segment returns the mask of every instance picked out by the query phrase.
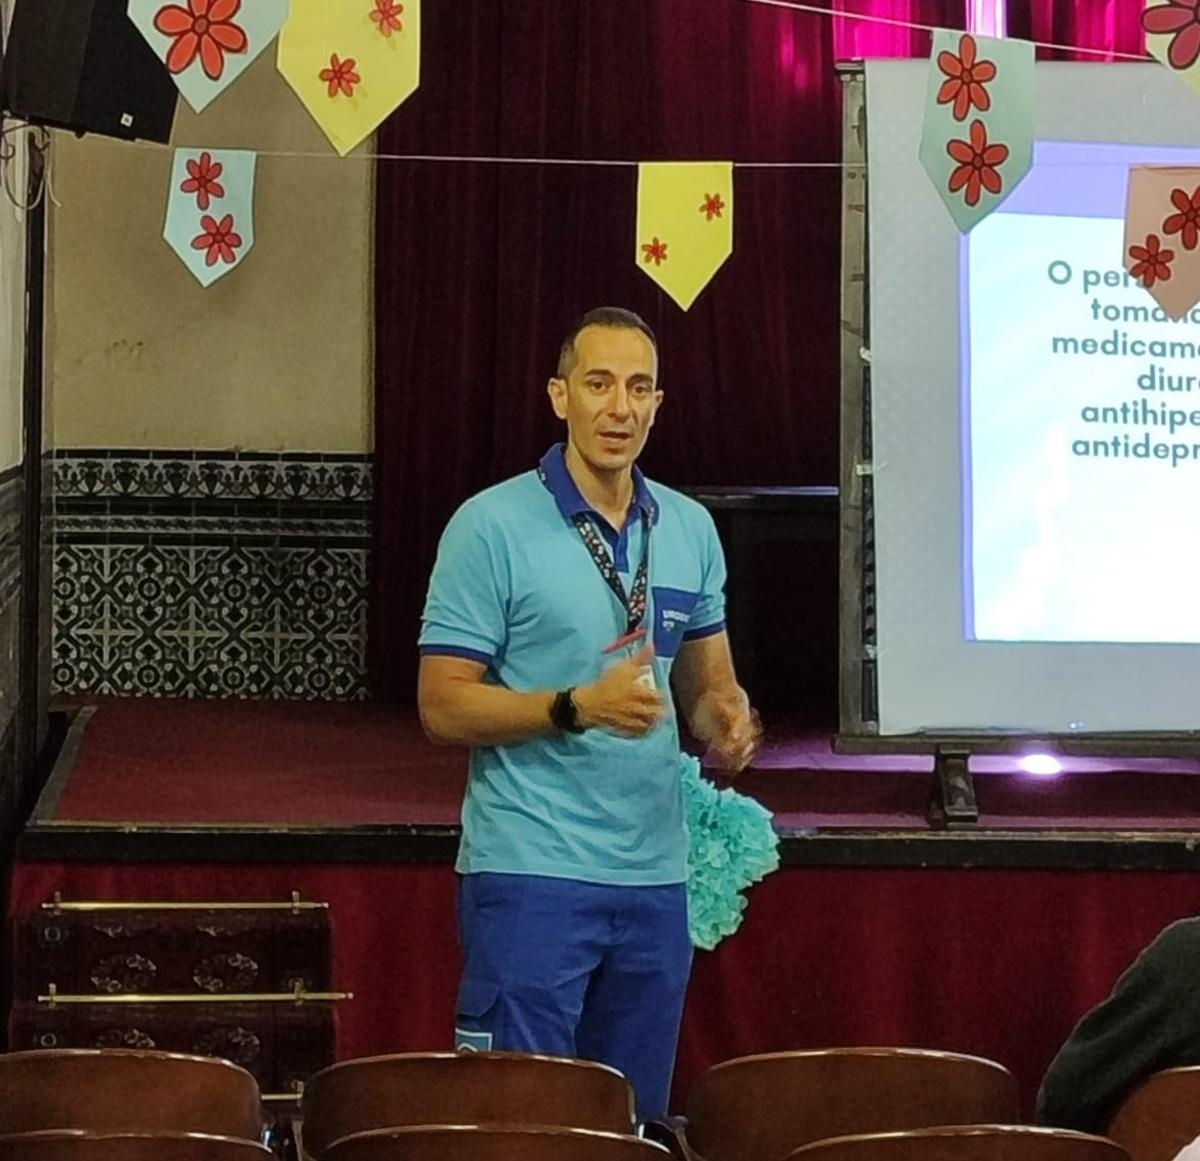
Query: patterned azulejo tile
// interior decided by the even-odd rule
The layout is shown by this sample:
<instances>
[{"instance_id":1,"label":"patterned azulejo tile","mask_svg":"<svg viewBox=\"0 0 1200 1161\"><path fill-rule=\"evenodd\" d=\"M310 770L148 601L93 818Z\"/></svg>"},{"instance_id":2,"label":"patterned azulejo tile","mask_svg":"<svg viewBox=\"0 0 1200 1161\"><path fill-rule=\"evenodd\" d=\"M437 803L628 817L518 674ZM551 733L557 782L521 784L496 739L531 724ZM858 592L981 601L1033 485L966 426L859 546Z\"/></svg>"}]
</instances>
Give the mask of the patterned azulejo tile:
<instances>
[{"instance_id":1,"label":"patterned azulejo tile","mask_svg":"<svg viewBox=\"0 0 1200 1161\"><path fill-rule=\"evenodd\" d=\"M54 677L56 688L75 693L166 696L354 699L366 696L365 652L370 464L366 457L261 460L221 459L204 452L187 459L165 452L144 453L145 462L92 452L60 455L56 515ZM272 466L270 478L253 474L261 462ZM183 482L173 493L161 491L165 481ZM211 463L222 467L215 475L200 470Z\"/></svg>"}]
</instances>

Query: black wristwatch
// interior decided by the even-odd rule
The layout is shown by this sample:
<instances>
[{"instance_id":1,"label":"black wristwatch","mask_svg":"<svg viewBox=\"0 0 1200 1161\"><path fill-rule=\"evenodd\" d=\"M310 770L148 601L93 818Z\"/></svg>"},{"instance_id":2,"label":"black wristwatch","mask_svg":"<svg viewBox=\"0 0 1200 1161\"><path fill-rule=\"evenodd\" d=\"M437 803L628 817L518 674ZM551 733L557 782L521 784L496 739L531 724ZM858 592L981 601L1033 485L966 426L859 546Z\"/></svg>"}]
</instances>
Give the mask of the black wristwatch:
<instances>
[{"instance_id":1,"label":"black wristwatch","mask_svg":"<svg viewBox=\"0 0 1200 1161\"><path fill-rule=\"evenodd\" d=\"M584 732L584 727L580 722L578 709L573 698L574 686L560 691L555 696L550 711L550 719L555 728L571 734L580 734Z\"/></svg>"}]
</instances>

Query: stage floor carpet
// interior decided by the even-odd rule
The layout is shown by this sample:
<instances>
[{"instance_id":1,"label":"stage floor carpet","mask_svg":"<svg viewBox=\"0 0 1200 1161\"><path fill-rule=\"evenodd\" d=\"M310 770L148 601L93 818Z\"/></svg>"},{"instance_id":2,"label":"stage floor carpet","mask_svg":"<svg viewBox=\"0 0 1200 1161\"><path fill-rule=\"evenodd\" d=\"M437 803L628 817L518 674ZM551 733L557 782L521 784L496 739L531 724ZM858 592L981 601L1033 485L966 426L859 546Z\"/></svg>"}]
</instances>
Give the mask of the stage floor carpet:
<instances>
[{"instance_id":1,"label":"stage floor carpet","mask_svg":"<svg viewBox=\"0 0 1200 1161\"><path fill-rule=\"evenodd\" d=\"M466 751L428 743L413 710L355 704L131 699L81 708L22 843L40 848L65 831L95 854L115 828L155 839L160 849L172 833L182 841L197 828L225 830L233 837L263 830L292 841L287 857L326 838L370 856L372 837L402 833L424 842L417 852L423 858L452 851L466 776ZM925 817L933 764L931 756L835 754L831 735L773 727L756 763L735 785L771 809L789 861L806 858L797 840L818 840L823 851L840 837L857 847L864 836L893 840L938 838L940 849L962 836L992 848L1001 837L1016 852L1045 848L1046 839L1073 840L1075 856L1099 844L1119 862L1118 847L1139 866L1152 856L1180 866L1200 819L1200 758L1064 758L1065 773L1049 778L1024 774L1011 756L974 757L981 825L967 836L932 835Z\"/></svg>"}]
</instances>

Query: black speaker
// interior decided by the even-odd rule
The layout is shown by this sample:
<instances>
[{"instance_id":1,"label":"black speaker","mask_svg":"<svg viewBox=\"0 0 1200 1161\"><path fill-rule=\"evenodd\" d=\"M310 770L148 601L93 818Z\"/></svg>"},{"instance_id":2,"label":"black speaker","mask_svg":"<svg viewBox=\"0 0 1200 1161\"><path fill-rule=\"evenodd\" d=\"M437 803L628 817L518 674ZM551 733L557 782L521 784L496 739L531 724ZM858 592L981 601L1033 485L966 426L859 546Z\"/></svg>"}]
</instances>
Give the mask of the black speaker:
<instances>
[{"instance_id":1,"label":"black speaker","mask_svg":"<svg viewBox=\"0 0 1200 1161\"><path fill-rule=\"evenodd\" d=\"M0 103L10 116L37 124L127 139L169 141L178 92L168 72L126 13L126 0L17 0L0 75Z\"/></svg>"}]
</instances>

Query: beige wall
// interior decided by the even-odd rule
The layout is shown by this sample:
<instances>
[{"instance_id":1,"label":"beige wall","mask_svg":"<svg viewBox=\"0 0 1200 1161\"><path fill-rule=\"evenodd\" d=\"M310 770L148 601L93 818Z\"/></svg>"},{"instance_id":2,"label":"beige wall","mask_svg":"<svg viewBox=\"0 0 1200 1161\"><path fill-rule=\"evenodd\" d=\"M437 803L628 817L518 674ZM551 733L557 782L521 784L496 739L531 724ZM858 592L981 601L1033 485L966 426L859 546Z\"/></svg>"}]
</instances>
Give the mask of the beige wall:
<instances>
[{"instance_id":1,"label":"beige wall","mask_svg":"<svg viewBox=\"0 0 1200 1161\"><path fill-rule=\"evenodd\" d=\"M172 156L170 147L55 134L52 177L56 198L52 279L55 340L52 359L55 441L61 447L249 448L259 450L365 451L371 448L372 164L358 157L339 159L274 67L271 48L200 116L180 98L172 145L314 152L314 158L258 157L254 247L241 266L204 290L161 238Z\"/></svg>"},{"instance_id":2,"label":"beige wall","mask_svg":"<svg viewBox=\"0 0 1200 1161\"><path fill-rule=\"evenodd\" d=\"M24 216L4 194L0 192L0 471L20 463L22 458L22 385L24 329ZM24 134L19 132L8 139L17 149L17 156L10 161L0 161L4 186L23 200L25 196L24 183L26 172Z\"/></svg>"}]
</instances>

